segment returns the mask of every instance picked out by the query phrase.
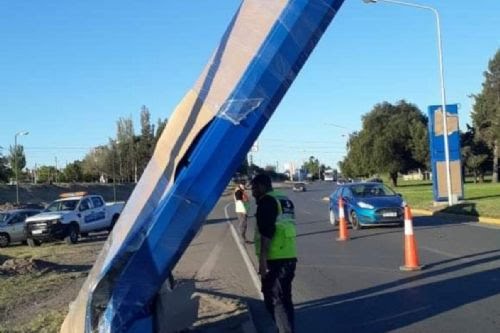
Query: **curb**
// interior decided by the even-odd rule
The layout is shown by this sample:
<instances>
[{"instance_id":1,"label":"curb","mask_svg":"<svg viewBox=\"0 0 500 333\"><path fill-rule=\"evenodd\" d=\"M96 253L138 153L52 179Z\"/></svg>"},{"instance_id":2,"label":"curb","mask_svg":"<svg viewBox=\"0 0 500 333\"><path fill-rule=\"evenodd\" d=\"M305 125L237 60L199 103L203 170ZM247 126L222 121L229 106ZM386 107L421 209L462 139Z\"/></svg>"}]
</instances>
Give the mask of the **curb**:
<instances>
[{"instance_id":1,"label":"curb","mask_svg":"<svg viewBox=\"0 0 500 333\"><path fill-rule=\"evenodd\" d=\"M437 212L433 212L429 210L421 209L413 209L412 207L412 212L416 213L417 214L428 216L439 216L453 218L469 219L474 218L472 219L477 219L477 222L481 223L488 224L500 225L500 219L496 218L486 217L476 216L466 215L447 213Z\"/></svg>"}]
</instances>

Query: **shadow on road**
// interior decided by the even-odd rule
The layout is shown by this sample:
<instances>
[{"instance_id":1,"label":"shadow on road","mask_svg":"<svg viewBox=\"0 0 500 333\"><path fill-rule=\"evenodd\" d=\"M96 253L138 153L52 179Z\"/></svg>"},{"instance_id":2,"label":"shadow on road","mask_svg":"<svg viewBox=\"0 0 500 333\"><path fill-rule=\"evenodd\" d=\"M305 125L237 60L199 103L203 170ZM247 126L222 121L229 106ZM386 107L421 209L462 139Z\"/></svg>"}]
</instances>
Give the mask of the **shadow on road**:
<instances>
[{"instance_id":1,"label":"shadow on road","mask_svg":"<svg viewBox=\"0 0 500 333\"><path fill-rule=\"evenodd\" d=\"M450 207L447 207L439 211L438 213L450 214L454 214L459 216L448 215L442 216L447 219L466 220L469 222L472 221L478 221L479 214L476 208L476 204L471 202L464 202L466 203L461 203L454 205Z\"/></svg>"},{"instance_id":2,"label":"shadow on road","mask_svg":"<svg viewBox=\"0 0 500 333\"><path fill-rule=\"evenodd\" d=\"M314 328L314 331L385 332L398 329L476 301L496 295L500 293L500 286L498 279L500 268L495 268L457 277L453 277L440 281L388 291L390 289L401 287L409 283L444 274L460 271L467 268L500 260L500 255L496 255L471 261L463 262L453 266L431 271L427 271L402 279L357 291L326 298L298 304L296 314L299 331ZM492 250L458 258L447 260L429 265L433 267L455 261L500 252L500 250Z\"/></svg>"},{"instance_id":3,"label":"shadow on road","mask_svg":"<svg viewBox=\"0 0 500 333\"><path fill-rule=\"evenodd\" d=\"M329 225L329 222L325 219L315 220L309 221L302 219L298 219L296 223L298 225L309 225L319 223L324 223L325 225Z\"/></svg>"},{"instance_id":4,"label":"shadow on road","mask_svg":"<svg viewBox=\"0 0 500 333\"><path fill-rule=\"evenodd\" d=\"M204 224L207 225L213 224L224 223L228 221L234 221L238 219L236 217L232 217L228 219L224 218L209 219L208 218Z\"/></svg>"},{"instance_id":5,"label":"shadow on road","mask_svg":"<svg viewBox=\"0 0 500 333\"><path fill-rule=\"evenodd\" d=\"M326 229L328 230L314 231L316 232L302 233L298 233L296 237L301 237L314 235L328 233L332 234L337 230L335 229Z\"/></svg>"}]
</instances>

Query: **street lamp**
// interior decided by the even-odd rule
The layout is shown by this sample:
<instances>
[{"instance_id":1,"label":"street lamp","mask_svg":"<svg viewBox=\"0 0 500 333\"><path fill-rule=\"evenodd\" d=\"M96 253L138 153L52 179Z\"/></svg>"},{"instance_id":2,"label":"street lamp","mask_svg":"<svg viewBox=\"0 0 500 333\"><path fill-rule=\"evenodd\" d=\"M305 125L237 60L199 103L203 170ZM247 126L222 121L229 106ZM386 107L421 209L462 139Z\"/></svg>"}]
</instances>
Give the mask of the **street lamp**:
<instances>
[{"instance_id":1,"label":"street lamp","mask_svg":"<svg viewBox=\"0 0 500 333\"><path fill-rule=\"evenodd\" d=\"M116 150L115 152L116 146L121 142L117 140L111 140L112 144L112 164L113 182L113 188L114 202L116 202L116 182L115 163L115 156Z\"/></svg>"},{"instance_id":2,"label":"street lamp","mask_svg":"<svg viewBox=\"0 0 500 333\"><path fill-rule=\"evenodd\" d=\"M14 167L15 171L16 189L16 204L19 205L19 195L18 176L17 155L17 137L20 136L24 136L29 134L29 132L27 131L20 131L15 134L14 151Z\"/></svg>"},{"instance_id":3,"label":"street lamp","mask_svg":"<svg viewBox=\"0 0 500 333\"><path fill-rule=\"evenodd\" d=\"M448 198L448 204L449 206L453 205L452 191L451 186L450 159L449 155L448 132L446 105L446 99L444 77L444 72L442 50L440 19L438 11L434 8L429 6L406 2L395 0L362 0L366 3L372 3L383 2L429 10L433 12L436 20L439 64L440 81L441 99L441 107L443 115L443 126L444 148L445 152L446 174Z\"/></svg>"}]
</instances>

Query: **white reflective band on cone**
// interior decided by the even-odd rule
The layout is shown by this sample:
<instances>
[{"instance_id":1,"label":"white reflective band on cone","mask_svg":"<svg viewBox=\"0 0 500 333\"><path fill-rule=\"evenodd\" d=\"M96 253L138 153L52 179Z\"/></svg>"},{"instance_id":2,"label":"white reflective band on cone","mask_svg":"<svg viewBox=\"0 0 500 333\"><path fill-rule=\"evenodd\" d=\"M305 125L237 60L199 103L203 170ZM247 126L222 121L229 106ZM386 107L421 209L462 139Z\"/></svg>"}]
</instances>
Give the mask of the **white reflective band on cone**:
<instances>
[{"instance_id":1,"label":"white reflective band on cone","mask_svg":"<svg viewBox=\"0 0 500 333\"><path fill-rule=\"evenodd\" d=\"M413 233L412 220L407 219L406 218L404 222L405 226L405 232L404 230L405 235L413 235Z\"/></svg>"}]
</instances>

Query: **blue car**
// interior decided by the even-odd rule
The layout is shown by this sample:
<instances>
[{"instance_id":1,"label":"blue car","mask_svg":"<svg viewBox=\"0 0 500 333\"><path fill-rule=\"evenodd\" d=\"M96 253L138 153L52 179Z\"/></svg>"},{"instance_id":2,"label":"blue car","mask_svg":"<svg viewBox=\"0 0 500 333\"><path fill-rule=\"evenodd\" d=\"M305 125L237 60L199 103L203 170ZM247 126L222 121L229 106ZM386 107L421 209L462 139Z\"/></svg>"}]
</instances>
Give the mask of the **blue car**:
<instances>
[{"instance_id":1,"label":"blue car","mask_svg":"<svg viewBox=\"0 0 500 333\"><path fill-rule=\"evenodd\" d=\"M330 196L329 201L330 223L334 225L338 225L339 215L339 208L338 202L341 196L344 200L344 215L351 224L354 229L358 230L366 226L397 225L403 225L404 221L404 210L403 206L404 202L401 196L386 185L376 182L367 182L363 183L350 183L339 185L336 189Z\"/></svg>"}]
</instances>

